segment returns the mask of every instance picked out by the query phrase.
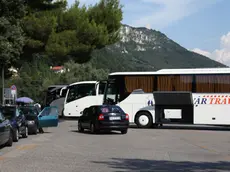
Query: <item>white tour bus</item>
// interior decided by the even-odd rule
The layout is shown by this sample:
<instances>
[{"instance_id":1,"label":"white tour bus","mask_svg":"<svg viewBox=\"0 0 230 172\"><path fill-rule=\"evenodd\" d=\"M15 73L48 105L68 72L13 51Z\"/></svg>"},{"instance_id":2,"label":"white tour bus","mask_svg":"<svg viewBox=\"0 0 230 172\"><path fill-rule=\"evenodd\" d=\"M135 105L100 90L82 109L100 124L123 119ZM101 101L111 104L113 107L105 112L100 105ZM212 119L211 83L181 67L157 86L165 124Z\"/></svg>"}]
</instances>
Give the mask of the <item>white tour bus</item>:
<instances>
[{"instance_id":1,"label":"white tour bus","mask_svg":"<svg viewBox=\"0 0 230 172\"><path fill-rule=\"evenodd\" d=\"M106 83L102 81L81 81L83 82L79 82L71 84L67 87L67 91L66 96L64 102L64 108L63 113L64 117L78 117L82 115L83 110L87 107L94 105L101 105L103 102L104 88L105 90Z\"/></svg>"},{"instance_id":2,"label":"white tour bus","mask_svg":"<svg viewBox=\"0 0 230 172\"><path fill-rule=\"evenodd\" d=\"M230 68L204 68L199 69L164 69L153 72L124 72L110 73L105 90L103 104L115 104L121 107L130 117L130 123L135 123L139 128L154 127L167 123L203 124L216 125L230 125Z\"/></svg>"}]
</instances>

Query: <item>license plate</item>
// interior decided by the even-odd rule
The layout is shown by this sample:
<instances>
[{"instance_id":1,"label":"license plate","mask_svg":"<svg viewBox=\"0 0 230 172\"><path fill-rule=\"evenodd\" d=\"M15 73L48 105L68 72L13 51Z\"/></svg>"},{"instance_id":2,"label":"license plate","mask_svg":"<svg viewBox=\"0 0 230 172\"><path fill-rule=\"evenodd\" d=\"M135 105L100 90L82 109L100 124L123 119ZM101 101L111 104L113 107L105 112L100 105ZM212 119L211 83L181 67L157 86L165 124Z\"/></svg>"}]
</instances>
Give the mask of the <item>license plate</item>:
<instances>
[{"instance_id":1,"label":"license plate","mask_svg":"<svg viewBox=\"0 0 230 172\"><path fill-rule=\"evenodd\" d=\"M113 120L121 120L121 117L111 117L108 119Z\"/></svg>"}]
</instances>

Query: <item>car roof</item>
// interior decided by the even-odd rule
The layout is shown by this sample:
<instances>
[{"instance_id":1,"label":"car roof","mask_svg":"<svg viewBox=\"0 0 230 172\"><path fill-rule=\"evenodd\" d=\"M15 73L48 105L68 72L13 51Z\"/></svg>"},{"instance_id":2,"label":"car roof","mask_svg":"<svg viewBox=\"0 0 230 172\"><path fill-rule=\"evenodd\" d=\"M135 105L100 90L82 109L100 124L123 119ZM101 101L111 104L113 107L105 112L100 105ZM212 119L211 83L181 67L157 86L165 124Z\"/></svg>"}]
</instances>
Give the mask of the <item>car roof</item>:
<instances>
[{"instance_id":1,"label":"car roof","mask_svg":"<svg viewBox=\"0 0 230 172\"><path fill-rule=\"evenodd\" d=\"M17 106L20 108L37 108L34 106Z\"/></svg>"}]
</instances>

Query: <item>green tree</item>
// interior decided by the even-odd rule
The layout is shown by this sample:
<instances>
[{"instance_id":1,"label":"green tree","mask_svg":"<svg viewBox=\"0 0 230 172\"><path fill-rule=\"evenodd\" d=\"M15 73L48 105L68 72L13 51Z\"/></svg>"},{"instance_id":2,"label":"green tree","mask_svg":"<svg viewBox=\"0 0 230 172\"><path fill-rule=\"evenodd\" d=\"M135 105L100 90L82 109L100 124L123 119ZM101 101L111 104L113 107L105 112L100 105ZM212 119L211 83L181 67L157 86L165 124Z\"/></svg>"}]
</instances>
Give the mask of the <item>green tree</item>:
<instances>
[{"instance_id":1,"label":"green tree","mask_svg":"<svg viewBox=\"0 0 230 172\"><path fill-rule=\"evenodd\" d=\"M88 7L80 7L77 0L74 5L69 8L66 8L66 1L58 1L57 4L49 0L49 7L41 5L46 4L44 0L40 0L40 5L31 2L30 7L30 12L24 20L23 25L23 29L27 35L26 44L24 51L23 58L28 60L32 58L33 53L47 54L50 58L49 63L55 65L64 63L71 59L79 63L84 63L90 60L93 50L102 48L119 40L119 29L121 25L122 15L122 7L119 3L119 0L102 0L96 5Z\"/></svg>"},{"instance_id":2,"label":"green tree","mask_svg":"<svg viewBox=\"0 0 230 172\"><path fill-rule=\"evenodd\" d=\"M81 81L103 80L107 79L109 71L108 70L98 69L94 67L93 67L91 63L87 63L83 64L74 63L74 61L70 61L70 62L65 63L64 68L65 66L66 72L61 75L60 74L60 79L59 83L64 84L68 84Z\"/></svg>"},{"instance_id":3,"label":"green tree","mask_svg":"<svg viewBox=\"0 0 230 172\"><path fill-rule=\"evenodd\" d=\"M2 69L3 65L6 69L16 62L20 57L21 52L22 54L22 49L24 45L24 38L23 31L21 28L20 23L21 25L21 20L24 16L26 11L25 8L25 1L23 0L1 0L0 3L0 65Z\"/></svg>"}]
</instances>

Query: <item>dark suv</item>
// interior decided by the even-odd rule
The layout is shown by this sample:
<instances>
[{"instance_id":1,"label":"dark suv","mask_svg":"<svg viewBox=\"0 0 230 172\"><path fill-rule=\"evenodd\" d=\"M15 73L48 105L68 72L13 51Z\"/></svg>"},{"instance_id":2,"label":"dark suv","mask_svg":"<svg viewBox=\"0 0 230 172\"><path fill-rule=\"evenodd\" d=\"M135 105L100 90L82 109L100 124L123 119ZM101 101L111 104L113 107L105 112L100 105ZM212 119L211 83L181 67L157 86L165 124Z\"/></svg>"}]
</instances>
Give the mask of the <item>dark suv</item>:
<instances>
[{"instance_id":1,"label":"dark suv","mask_svg":"<svg viewBox=\"0 0 230 172\"><path fill-rule=\"evenodd\" d=\"M22 138L27 138L28 136L28 128L27 121L24 114L23 113L18 107L19 106L3 106L2 108L2 112L5 117L10 120L12 128L13 128L13 141L16 142L19 140L20 136L24 137Z\"/></svg>"}]
</instances>

